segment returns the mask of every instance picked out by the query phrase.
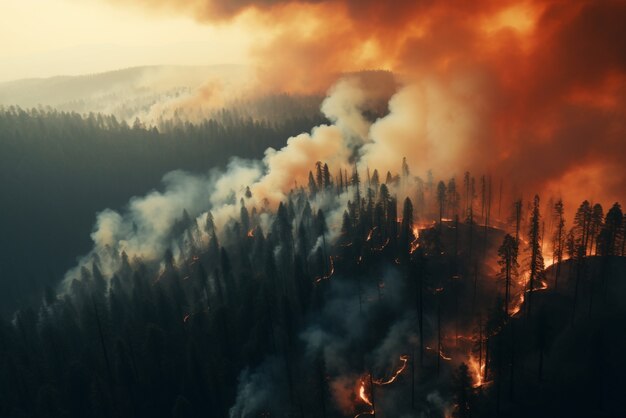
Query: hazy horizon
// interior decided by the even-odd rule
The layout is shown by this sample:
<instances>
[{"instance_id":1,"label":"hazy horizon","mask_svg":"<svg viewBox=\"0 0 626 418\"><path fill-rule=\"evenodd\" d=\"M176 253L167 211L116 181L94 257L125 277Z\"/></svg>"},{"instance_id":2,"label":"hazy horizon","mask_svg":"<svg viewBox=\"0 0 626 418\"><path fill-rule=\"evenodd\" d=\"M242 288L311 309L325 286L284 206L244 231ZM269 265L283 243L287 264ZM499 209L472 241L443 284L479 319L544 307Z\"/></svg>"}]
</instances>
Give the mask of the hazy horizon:
<instances>
[{"instance_id":1,"label":"hazy horizon","mask_svg":"<svg viewBox=\"0 0 626 418\"><path fill-rule=\"evenodd\" d=\"M202 24L190 18L178 15L154 14L147 13L143 10L115 7L102 1L50 0L4 0L0 5L0 37L6 40L0 44L0 83L27 78L45 78L60 75L81 75L104 72L131 67L157 65L191 65L246 64L250 37L239 25L219 26Z\"/></svg>"}]
</instances>

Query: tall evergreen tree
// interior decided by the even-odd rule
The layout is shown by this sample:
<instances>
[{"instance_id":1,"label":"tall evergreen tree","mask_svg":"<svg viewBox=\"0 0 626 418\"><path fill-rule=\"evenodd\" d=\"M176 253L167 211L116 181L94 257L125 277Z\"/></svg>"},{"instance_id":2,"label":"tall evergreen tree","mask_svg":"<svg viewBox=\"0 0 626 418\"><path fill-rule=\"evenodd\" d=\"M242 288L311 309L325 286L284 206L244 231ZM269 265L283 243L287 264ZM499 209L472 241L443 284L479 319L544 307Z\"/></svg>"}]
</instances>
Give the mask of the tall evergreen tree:
<instances>
[{"instance_id":1,"label":"tall evergreen tree","mask_svg":"<svg viewBox=\"0 0 626 418\"><path fill-rule=\"evenodd\" d=\"M554 288L557 289L558 285L558 280L560 275L561 265L563 258L565 247L565 230L564 207L562 199L560 199L554 204L553 211L553 217L555 228L552 243L553 263L556 263Z\"/></svg>"},{"instance_id":2,"label":"tall evergreen tree","mask_svg":"<svg viewBox=\"0 0 626 418\"><path fill-rule=\"evenodd\" d=\"M501 268L501 276L505 283L505 288L504 311L507 317L509 314L509 305L511 290L512 279L516 274L519 266L517 261L518 253L518 243L510 234L506 234L503 240L503 242L498 251L499 258L498 263Z\"/></svg>"},{"instance_id":3,"label":"tall evergreen tree","mask_svg":"<svg viewBox=\"0 0 626 418\"><path fill-rule=\"evenodd\" d=\"M544 262L541 249L540 220L541 219L539 207L539 196L535 195L531 211L529 230L529 244L528 242L530 258L528 262L529 278L527 300L526 298L528 316L531 316L533 292L544 277Z\"/></svg>"}]
</instances>

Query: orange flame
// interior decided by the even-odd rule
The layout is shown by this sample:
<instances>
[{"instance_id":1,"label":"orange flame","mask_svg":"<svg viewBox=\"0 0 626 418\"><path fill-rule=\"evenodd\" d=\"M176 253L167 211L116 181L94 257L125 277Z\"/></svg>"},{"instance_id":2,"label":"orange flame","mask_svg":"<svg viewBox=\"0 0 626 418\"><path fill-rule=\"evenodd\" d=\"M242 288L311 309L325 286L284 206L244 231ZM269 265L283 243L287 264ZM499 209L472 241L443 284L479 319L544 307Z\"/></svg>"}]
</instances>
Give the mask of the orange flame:
<instances>
[{"instance_id":1,"label":"orange flame","mask_svg":"<svg viewBox=\"0 0 626 418\"><path fill-rule=\"evenodd\" d=\"M486 382L484 382L484 378L485 364L480 362L470 353L469 358L469 369L473 379L473 387L476 388L483 386Z\"/></svg>"},{"instance_id":2,"label":"orange flame","mask_svg":"<svg viewBox=\"0 0 626 418\"><path fill-rule=\"evenodd\" d=\"M402 361L401 367L396 370L388 380L379 379L373 381L374 384L382 386L383 385L387 385L393 383L404 370L406 369L409 357L407 356L409 355L401 355L400 358L401 363Z\"/></svg>"},{"instance_id":3,"label":"orange flame","mask_svg":"<svg viewBox=\"0 0 626 418\"><path fill-rule=\"evenodd\" d=\"M359 398L365 403L370 406L372 406L372 403L368 397L366 393L366 390L365 383L362 378L360 382L359 394Z\"/></svg>"},{"instance_id":4,"label":"orange flame","mask_svg":"<svg viewBox=\"0 0 626 418\"><path fill-rule=\"evenodd\" d=\"M328 274L322 276L318 276L313 283L318 284L325 280L329 280L334 274L335 270L333 256L330 256L329 259L330 269Z\"/></svg>"},{"instance_id":5,"label":"orange flame","mask_svg":"<svg viewBox=\"0 0 626 418\"><path fill-rule=\"evenodd\" d=\"M451 361L453 359L450 357L446 356L442 349L440 349L439 354L439 355L443 360L447 361Z\"/></svg>"},{"instance_id":6,"label":"orange flame","mask_svg":"<svg viewBox=\"0 0 626 418\"><path fill-rule=\"evenodd\" d=\"M373 404L369 398L366 392L366 384L364 378L360 378L359 381L359 399L368 406L371 408L368 411L362 412L355 415L354 418L357 418L363 415L374 415L375 411L373 407Z\"/></svg>"}]
</instances>

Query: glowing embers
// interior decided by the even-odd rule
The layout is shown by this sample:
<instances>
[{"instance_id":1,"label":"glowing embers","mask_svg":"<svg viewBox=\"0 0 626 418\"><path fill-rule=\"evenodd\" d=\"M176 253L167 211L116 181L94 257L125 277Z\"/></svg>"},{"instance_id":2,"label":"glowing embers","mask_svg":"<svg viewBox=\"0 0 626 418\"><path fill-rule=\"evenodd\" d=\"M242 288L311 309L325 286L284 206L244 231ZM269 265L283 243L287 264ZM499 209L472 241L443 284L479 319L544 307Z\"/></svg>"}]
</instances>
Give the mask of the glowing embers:
<instances>
[{"instance_id":1,"label":"glowing embers","mask_svg":"<svg viewBox=\"0 0 626 418\"><path fill-rule=\"evenodd\" d=\"M410 254L413 254L419 247L419 238L416 238L410 245Z\"/></svg>"},{"instance_id":2,"label":"glowing embers","mask_svg":"<svg viewBox=\"0 0 626 418\"><path fill-rule=\"evenodd\" d=\"M446 355L443 349L443 344L442 346L438 351L438 353L437 353L440 358L446 361L452 361L452 357ZM434 351L432 347L428 346L424 346L427 351Z\"/></svg>"},{"instance_id":3,"label":"glowing embers","mask_svg":"<svg viewBox=\"0 0 626 418\"><path fill-rule=\"evenodd\" d=\"M315 278L314 282L316 285L324 281L328 280L333 276L335 271L334 260L333 256L329 256L329 272L323 276L319 276Z\"/></svg>"},{"instance_id":4,"label":"glowing embers","mask_svg":"<svg viewBox=\"0 0 626 418\"><path fill-rule=\"evenodd\" d=\"M409 355L401 355L400 357L401 365L392 375L391 377L386 380L381 379L375 380L373 382L374 384L382 386L383 385L387 385L393 383L404 370L406 369L409 357L407 356Z\"/></svg>"},{"instance_id":5,"label":"glowing embers","mask_svg":"<svg viewBox=\"0 0 626 418\"><path fill-rule=\"evenodd\" d=\"M183 322L184 324L188 323L191 319L197 315L204 313L208 313L208 308L204 308L206 309L203 309L194 313L185 313L184 317L183 318Z\"/></svg>"},{"instance_id":6,"label":"glowing embers","mask_svg":"<svg viewBox=\"0 0 626 418\"><path fill-rule=\"evenodd\" d=\"M390 238L387 238L383 244L381 246L377 247L373 247L372 246L371 251L376 252L381 252L388 246L390 242Z\"/></svg>"}]
</instances>

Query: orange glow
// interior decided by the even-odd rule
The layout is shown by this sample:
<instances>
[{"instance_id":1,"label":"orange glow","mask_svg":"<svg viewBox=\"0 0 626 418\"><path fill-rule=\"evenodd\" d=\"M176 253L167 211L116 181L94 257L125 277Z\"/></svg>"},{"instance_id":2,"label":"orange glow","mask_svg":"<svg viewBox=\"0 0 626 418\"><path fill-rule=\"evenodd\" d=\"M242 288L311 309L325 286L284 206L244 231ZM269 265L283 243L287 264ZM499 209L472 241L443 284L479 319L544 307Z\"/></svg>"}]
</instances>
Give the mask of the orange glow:
<instances>
[{"instance_id":1,"label":"orange glow","mask_svg":"<svg viewBox=\"0 0 626 418\"><path fill-rule=\"evenodd\" d=\"M361 379L360 383L359 394L359 398L365 403L370 406L372 406L372 403L368 397L366 393L365 382Z\"/></svg>"},{"instance_id":2,"label":"orange glow","mask_svg":"<svg viewBox=\"0 0 626 418\"><path fill-rule=\"evenodd\" d=\"M388 237L385 242L379 247L372 248L372 251L375 252L381 252L386 248L390 241L390 240Z\"/></svg>"},{"instance_id":3,"label":"orange glow","mask_svg":"<svg viewBox=\"0 0 626 418\"><path fill-rule=\"evenodd\" d=\"M321 276L317 277L314 282L315 284L319 284L323 281L328 280L334 275L335 270L333 256L330 256L329 259L330 269L328 274Z\"/></svg>"},{"instance_id":4,"label":"orange glow","mask_svg":"<svg viewBox=\"0 0 626 418\"><path fill-rule=\"evenodd\" d=\"M407 356L409 355L401 355L400 358L401 363L402 362L401 366L397 369L389 379L385 380L382 379L374 380L374 384L379 385L387 385L393 383L404 370L406 369L409 357Z\"/></svg>"},{"instance_id":5,"label":"orange glow","mask_svg":"<svg viewBox=\"0 0 626 418\"><path fill-rule=\"evenodd\" d=\"M483 386L485 384L484 379L485 363L481 364L470 352L469 357L469 370L472 376L473 381L473 385L475 388Z\"/></svg>"},{"instance_id":6,"label":"orange glow","mask_svg":"<svg viewBox=\"0 0 626 418\"><path fill-rule=\"evenodd\" d=\"M451 361L453 359L450 357L445 355L445 354L442 349L439 351L439 355L443 360L447 361Z\"/></svg>"}]
</instances>

